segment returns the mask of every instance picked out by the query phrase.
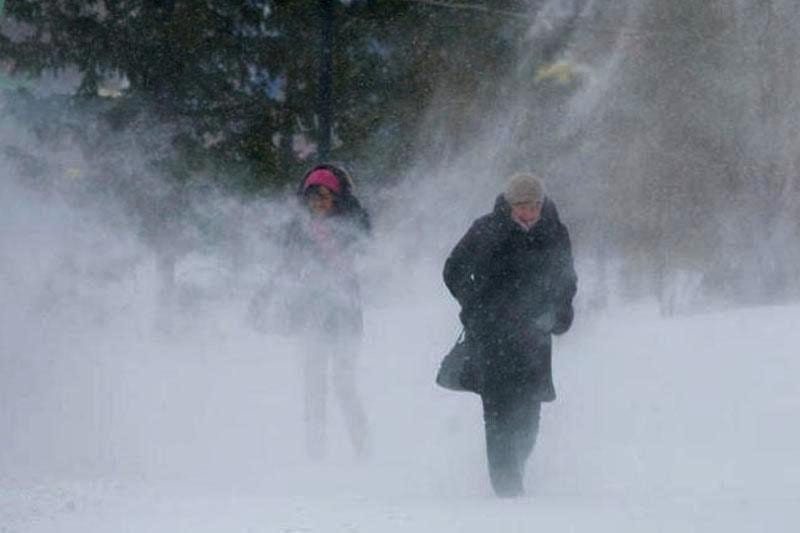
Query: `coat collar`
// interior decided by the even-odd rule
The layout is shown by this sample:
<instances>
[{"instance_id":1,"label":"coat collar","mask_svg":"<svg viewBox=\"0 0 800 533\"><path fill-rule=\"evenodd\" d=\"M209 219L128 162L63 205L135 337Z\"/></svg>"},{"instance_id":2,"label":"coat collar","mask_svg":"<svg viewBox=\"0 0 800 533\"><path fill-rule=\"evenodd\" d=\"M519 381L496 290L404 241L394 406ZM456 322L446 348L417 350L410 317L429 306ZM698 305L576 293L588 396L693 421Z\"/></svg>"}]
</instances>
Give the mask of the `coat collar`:
<instances>
[{"instance_id":1,"label":"coat collar","mask_svg":"<svg viewBox=\"0 0 800 533\"><path fill-rule=\"evenodd\" d=\"M501 224L504 229L508 231L517 231L529 236L550 234L554 231L559 223L558 215L554 204L549 198L545 197L542 207L540 219L530 230L526 231L517 223L511 218L511 206L501 193L496 200L493 215Z\"/></svg>"}]
</instances>

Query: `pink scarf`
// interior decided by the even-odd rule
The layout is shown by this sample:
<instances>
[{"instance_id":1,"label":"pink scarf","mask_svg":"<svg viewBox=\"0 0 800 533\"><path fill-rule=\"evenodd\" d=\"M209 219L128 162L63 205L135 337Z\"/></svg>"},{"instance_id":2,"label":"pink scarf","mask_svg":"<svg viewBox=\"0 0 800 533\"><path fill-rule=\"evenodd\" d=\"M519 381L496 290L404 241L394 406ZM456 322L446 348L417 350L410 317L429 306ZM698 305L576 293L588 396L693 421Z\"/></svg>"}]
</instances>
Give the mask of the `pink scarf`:
<instances>
[{"instance_id":1,"label":"pink scarf","mask_svg":"<svg viewBox=\"0 0 800 533\"><path fill-rule=\"evenodd\" d=\"M327 218L311 217L308 222L308 227L309 234L322 256L322 262L326 265L326 269L330 272L332 269L346 276L355 276L355 267L353 259L350 255L343 253L342 246L335 232L331 221Z\"/></svg>"}]
</instances>

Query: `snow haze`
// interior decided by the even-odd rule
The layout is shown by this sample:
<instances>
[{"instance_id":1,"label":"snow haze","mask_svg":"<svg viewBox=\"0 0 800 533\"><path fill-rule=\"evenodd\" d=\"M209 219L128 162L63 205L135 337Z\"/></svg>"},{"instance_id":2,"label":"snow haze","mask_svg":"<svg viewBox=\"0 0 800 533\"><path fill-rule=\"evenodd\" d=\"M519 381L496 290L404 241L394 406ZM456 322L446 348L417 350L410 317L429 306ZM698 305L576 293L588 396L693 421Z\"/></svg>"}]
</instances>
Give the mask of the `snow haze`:
<instances>
[{"instance_id":1,"label":"snow haze","mask_svg":"<svg viewBox=\"0 0 800 533\"><path fill-rule=\"evenodd\" d=\"M266 267L251 262L236 273L216 248L187 255L178 263L175 306L165 317L156 262L133 230L93 206L77 209L58 195L27 189L7 176L2 185L2 374L0 518L8 531L349 531L478 531L492 526L513 532L545 527L601 530L694 529L713 531L789 530L797 521L800 432L790 423L800 404L797 386L798 305L738 309L662 318L653 299L594 311L581 302L574 329L555 343L555 376L559 400L544 407L541 435L527 473L530 497L513 503L493 500L486 473L480 405L477 396L443 391L432 383L439 360L458 334L457 309L440 280L441 265L455 234L436 253L419 254L402 224L391 225L378 214L375 243L362 262L366 326L359 380L371 423L374 454L365 462L355 461L334 402L330 411L331 450L324 462L309 462L303 449L302 390L296 346L286 339L262 335L248 326L245 308ZM259 216L274 217L275 205L241 206L253 235L269 235ZM269 238L261 248L253 238L252 256L270 253Z\"/></svg>"},{"instance_id":2,"label":"snow haze","mask_svg":"<svg viewBox=\"0 0 800 533\"><path fill-rule=\"evenodd\" d=\"M549 2L533 21L516 69L502 84L509 98L474 117L469 136L448 126L443 107L434 107L409 171L389 187L356 173L357 191L374 218L374 237L358 264L363 290L365 329L357 379L369 420L373 453L366 459L355 458L334 396L328 406L329 451L323 461L310 461L305 453L300 348L293 339L258 332L247 318L251 297L272 277L279 255L275 235L291 213L284 193L243 201L201 183L181 194L182 217L171 218L159 207L176 194L165 180L142 167L144 156L164 147L157 130L146 140L101 134L107 167L92 169L68 139L46 153L36 173L3 151L0 157L0 532L353 532L706 531L794 531L800 524L800 429L792 421L800 410L800 329L795 178L787 178L770 217L751 217L762 181L746 179L736 194L713 187L731 177L730 168L761 172L770 158L781 176L796 176L787 141L796 138L792 113L762 115L758 78L769 69L754 50L761 19L741 2L724 2L729 16L716 43L741 47L748 69L738 93L727 82L740 55L695 50L697 64L720 66L713 81L693 79L708 92L663 91L647 65L662 56L654 39L674 14L656 1L602 11L603 2ZM527 497L509 502L494 498L488 481L480 400L476 395L444 391L433 384L438 363L459 334L458 309L440 279L445 258L474 218L489 211L507 176L521 165L542 174L573 237L579 282L574 328L554 342L554 375L558 401L543 406L540 436L526 473ZM650 127L660 118L674 117L671 106L691 105L687 115L717 131L729 131L730 109L740 107L761 121L740 123L739 143L709 164L694 142L680 144L681 132L698 132L696 122ZM533 50L576 9L583 14L567 49L542 71L528 63ZM0 145L36 151L37 142L19 122L0 116ZM794 31L777 25L764 43L781 59ZM700 109L716 89L733 97L700 117ZM683 177L672 196L657 188L678 169ZM798 72L793 63L772 81L791 88ZM784 20L797 20L797 10L787 2L773 3ZM575 84L569 92L544 98L562 79ZM684 189L705 171L709 188ZM519 89L525 80L539 79L535 94ZM602 31L611 21L631 31ZM538 129L528 131L527 111Z\"/></svg>"}]
</instances>

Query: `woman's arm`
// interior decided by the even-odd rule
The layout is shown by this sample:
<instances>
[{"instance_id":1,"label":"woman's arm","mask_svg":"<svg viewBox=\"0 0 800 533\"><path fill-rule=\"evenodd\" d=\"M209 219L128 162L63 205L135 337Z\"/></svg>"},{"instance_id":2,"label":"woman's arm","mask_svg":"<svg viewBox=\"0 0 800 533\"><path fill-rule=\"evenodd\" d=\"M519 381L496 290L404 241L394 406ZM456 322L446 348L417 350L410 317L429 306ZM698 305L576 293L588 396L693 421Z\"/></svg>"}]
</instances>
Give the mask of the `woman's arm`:
<instances>
[{"instance_id":1,"label":"woman's arm","mask_svg":"<svg viewBox=\"0 0 800 533\"><path fill-rule=\"evenodd\" d=\"M574 268L570 237L567 229L562 223L559 241L556 251L555 270L556 276L556 290L555 323L551 332L558 335L565 333L571 326L574 316L572 301L577 291L577 275Z\"/></svg>"},{"instance_id":2,"label":"woman's arm","mask_svg":"<svg viewBox=\"0 0 800 533\"><path fill-rule=\"evenodd\" d=\"M443 274L444 281L450 292L461 305L462 309L468 307L475 301L481 290L482 280L480 269L483 257L487 254L491 244L488 228L484 219L478 219L456 245L445 263Z\"/></svg>"}]
</instances>

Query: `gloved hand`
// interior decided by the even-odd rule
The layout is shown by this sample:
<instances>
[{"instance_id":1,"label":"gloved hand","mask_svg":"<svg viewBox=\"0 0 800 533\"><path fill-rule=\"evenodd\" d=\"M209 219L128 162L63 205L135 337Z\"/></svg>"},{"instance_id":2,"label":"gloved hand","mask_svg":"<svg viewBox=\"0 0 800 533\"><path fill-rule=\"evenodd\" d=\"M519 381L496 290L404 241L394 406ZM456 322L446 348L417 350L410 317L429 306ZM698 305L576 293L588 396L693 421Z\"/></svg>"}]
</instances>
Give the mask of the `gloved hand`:
<instances>
[{"instance_id":1,"label":"gloved hand","mask_svg":"<svg viewBox=\"0 0 800 533\"><path fill-rule=\"evenodd\" d=\"M555 323L552 329L552 333L558 335L565 333L570 327L573 321L574 315L574 311L572 305L568 305L558 310L556 317Z\"/></svg>"},{"instance_id":2,"label":"gloved hand","mask_svg":"<svg viewBox=\"0 0 800 533\"><path fill-rule=\"evenodd\" d=\"M555 313L551 311L547 311L534 319L534 327L539 331L545 333L551 333L554 327L556 322L556 318Z\"/></svg>"}]
</instances>

